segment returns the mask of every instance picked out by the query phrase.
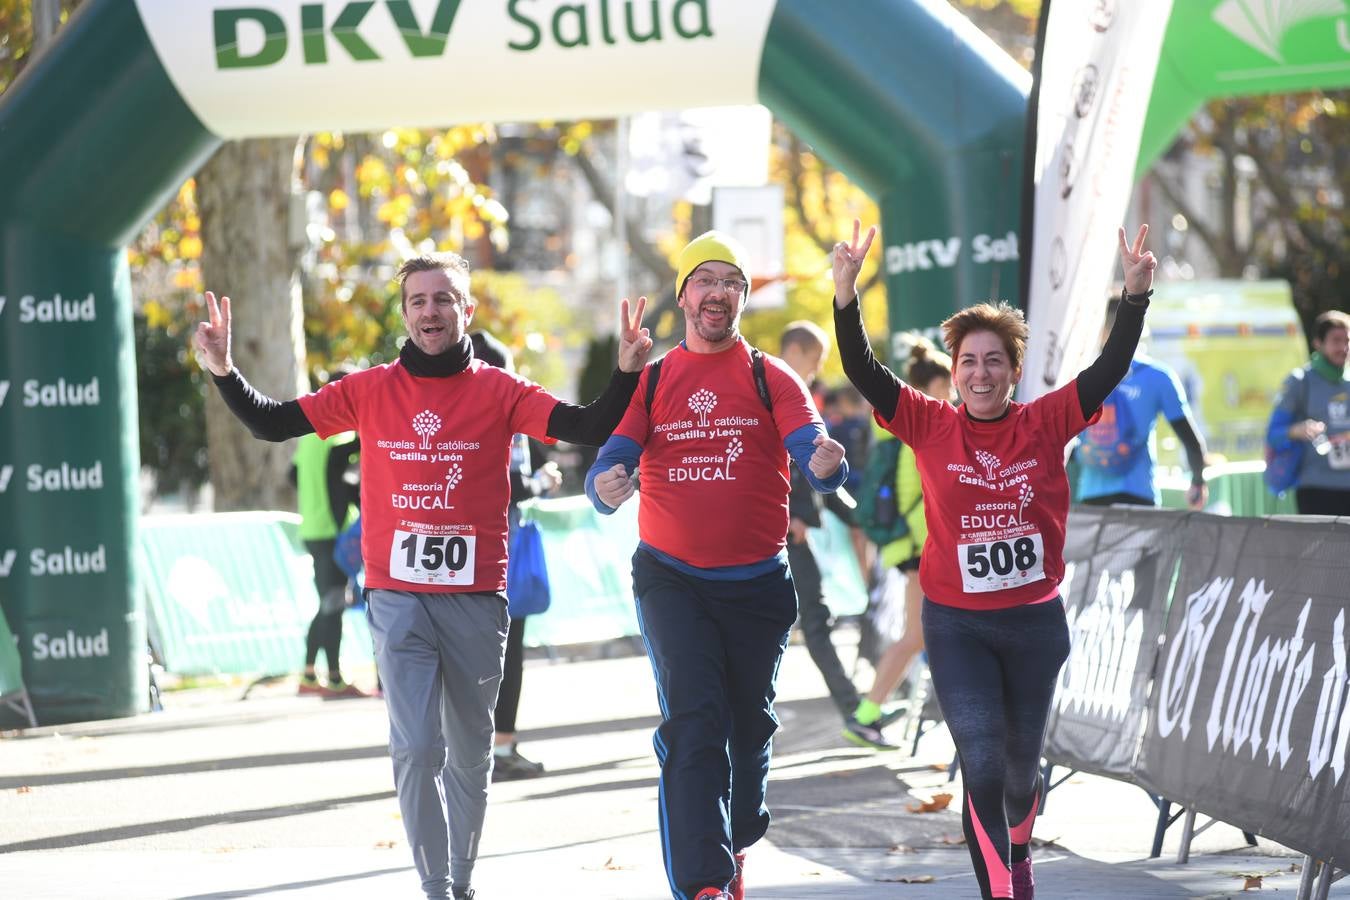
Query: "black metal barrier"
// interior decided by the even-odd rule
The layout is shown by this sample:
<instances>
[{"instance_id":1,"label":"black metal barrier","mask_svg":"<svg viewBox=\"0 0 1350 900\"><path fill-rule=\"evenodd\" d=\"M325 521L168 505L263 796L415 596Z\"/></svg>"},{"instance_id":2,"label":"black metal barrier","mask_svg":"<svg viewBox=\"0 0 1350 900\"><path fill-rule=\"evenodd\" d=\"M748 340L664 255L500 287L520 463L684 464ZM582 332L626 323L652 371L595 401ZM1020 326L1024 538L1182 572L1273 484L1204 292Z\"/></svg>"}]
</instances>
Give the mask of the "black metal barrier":
<instances>
[{"instance_id":1,"label":"black metal barrier","mask_svg":"<svg viewBox=\"0 0 1350 900\"><path fill-rule=\"evenodd\" d=\"M1350 862L1350 573L1350 519L1318 517L1233 518L1165 510L1074 507L1068 522L1064 595L1072 639L1072 653L1062 672L1047 737L1046 758L1050 763L1128 781L1160 797L1343 868Z\"/></svg>"}]
</instances>

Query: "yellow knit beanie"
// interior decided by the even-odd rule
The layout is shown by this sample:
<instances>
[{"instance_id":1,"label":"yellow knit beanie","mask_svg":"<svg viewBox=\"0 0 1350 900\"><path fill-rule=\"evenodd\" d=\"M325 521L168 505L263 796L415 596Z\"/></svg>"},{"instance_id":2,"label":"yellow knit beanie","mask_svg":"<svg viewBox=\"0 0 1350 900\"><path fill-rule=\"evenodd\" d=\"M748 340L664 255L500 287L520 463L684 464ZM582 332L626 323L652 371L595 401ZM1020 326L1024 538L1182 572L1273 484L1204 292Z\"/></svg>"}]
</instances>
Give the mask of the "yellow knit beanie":
<instances>
[{"instance_id":1,"label":"yellow knit beanie","mask_svg":"<svg viewBox=\"0 0 1350 900\"><path fill-rule=\"evenodd\" d=\"M676 296L680 294L690 274L701 264L712 261L725 262L737 267L747 282L747 295L749 291L749 254L741 244L729 235L716 231L708 231L690 242L682 251L679 258L676 285Z\"/></svg>"}]
</instances>

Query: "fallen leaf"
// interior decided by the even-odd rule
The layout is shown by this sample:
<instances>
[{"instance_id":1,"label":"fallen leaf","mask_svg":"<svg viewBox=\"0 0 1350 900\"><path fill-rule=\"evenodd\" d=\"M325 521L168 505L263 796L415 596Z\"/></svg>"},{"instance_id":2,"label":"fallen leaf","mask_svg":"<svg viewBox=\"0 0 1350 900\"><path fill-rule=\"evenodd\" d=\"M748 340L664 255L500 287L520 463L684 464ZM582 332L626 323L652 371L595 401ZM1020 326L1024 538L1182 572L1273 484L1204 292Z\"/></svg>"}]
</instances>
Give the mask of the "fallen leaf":
<instances>
[{"instance_id":1,"label":"fallen leaf","mask_svg":"<svg viewBox=\"0 0 1350 900\"><path fill-rule=\"evenodd\" d=\"M906 854L916 852L914 848L902 845L895 845L889 848L888 852Z\"/></svg>"},{"instance_id":2,"label":"fallen leaf","mask_svg":"<svg viewBox=\"0 0 1350 900\"><path fill-rule=\"evenodd\" d=\"M1259 875L1246 876L1243 888L1242 889L1244 892L1251 889L1261 890L1263 883L1263 876Z\"/></svg>"},{"instance_id":3,"label":"fallen leaf","mask_svg":"<svg viewBox=\"0 0 1350 900\"><path fill-rule=\"evenodd\" d=\"M397 842L393 840L382 840L375 843L375 848L380 849L392 849L396 846Z\"/></svg>"},{"instance_id":4,"label":"fallen leaf","mask_svg":"<svg viewBox=\"0 0 1350 900\"><path fill-rule=\"evenodd\" d=\"M928 813L940 811L947 808L954 796L949 793L939 793L934 795L929 801L923 801L918 804L908 804L907 809L912 813Z\"/></svg>"},{"instance_id":5,"label":"fallen leaf","mask_svg":"<svg viewBox=\"0 0 1350 900\"><path fill-rule=\"evenodd\" d=\"M610 856L603 863L598 866L582 866L583 870L588 871L621 871L633 868L633 866L619 863L615 861L614 857Z\"/></svg>"},{"instance_id":6,"label":"fallen leaf","mask_svg":"<svg viewBox=\"0 0 1350 900\"><path fill-rule=\"evenodd\" d=\"M889 883L908 883L913 884L928 883L932 883L936 881L935 876L929 875L920 875L918 876L909 876L885 877L874 879L878 882Z\"/></svg>"},{"instance_id":7,"label":"fallen leaf","mask_svg":"<svg viewBox=\"0 0 1350 900\"><path fill-rule=\"evenodd\" d=\"M32 788L29 786L21 786L16 789L16 793L21 794L27 794L32 792Z\"/></svg>"},{"instance_id":8,"label":"fallen leaf","mask_svg":"<svg viewBox=\"0 0 1350 900\"><path fill-rule=\"evenodd\" d=\"M934 764L930 764L929 768L934 771L944 772L948 771L949 764L935 763Z\"/></svg>"},{"instance_id":9,"label":"fallen leaf","mask_svg":"<svg viewBox=\"0 0 1350 900\"><path fill-rule=\"evenodd\" d=\"M952 845L963 845L967 842L963 833L958 835L950 836L946 836L940 839L941 843Z\"/></svg>"}]
</instances>

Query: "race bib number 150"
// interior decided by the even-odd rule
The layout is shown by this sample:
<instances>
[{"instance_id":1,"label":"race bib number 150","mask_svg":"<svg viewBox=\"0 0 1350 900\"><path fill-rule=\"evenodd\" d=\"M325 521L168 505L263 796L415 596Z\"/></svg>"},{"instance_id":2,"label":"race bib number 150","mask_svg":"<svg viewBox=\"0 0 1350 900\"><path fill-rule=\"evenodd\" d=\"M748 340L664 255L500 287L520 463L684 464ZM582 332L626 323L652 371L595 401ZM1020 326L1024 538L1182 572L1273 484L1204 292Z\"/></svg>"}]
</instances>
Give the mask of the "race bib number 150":
<instances>
[{"instance_id":1,"label":"race bib number 150","mask_svg":"<svg viewBox=\"0 0 1350 900\"><path fill-rule=\"evenodd\" d=\"M958 559L965 593L979 593L1018 587L1044 578L1043 541L1039 531L1022 536L979 543L958 544Z\"/></svg>"},{"instance_id":2,"label":"race bib number 150","mask_svg":"<svg viewBox=\"0 0 1350 900\"><path fill-rule=\"evenodd\" d=\"M395 529L391 546L389 568L391 577L402 581L431 585L470 585L474 582L476 537L471 531L439 535L429 535Z\"/></svg>"}]
</instances>

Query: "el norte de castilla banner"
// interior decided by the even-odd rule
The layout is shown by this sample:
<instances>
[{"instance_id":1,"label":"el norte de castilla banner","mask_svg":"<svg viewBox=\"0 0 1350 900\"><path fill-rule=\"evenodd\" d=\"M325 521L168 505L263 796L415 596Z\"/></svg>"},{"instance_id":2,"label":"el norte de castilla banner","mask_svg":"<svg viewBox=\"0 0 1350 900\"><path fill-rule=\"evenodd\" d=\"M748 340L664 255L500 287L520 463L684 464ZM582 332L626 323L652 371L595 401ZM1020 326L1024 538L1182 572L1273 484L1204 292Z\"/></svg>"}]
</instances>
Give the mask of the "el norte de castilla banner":
<instances>
[{"instance_id":1,"label":"el norte de castilla banner","mask_svg":"<svg viewBox=\"0 0 1350 900\"><path fill-rule=\"evenodd\" d=\"M1350 558L1350 520L1317 518L1253 519L1148 510L1075 508L1069 518L1064 595L1072 639L1072 653L1061 674L1045 751L1051 762L1130 781L1166 798L1321 859L1350 860L1350 620L1345 601L1345 559Z\"/></svg>"}]
</instances>

